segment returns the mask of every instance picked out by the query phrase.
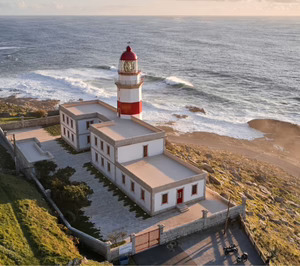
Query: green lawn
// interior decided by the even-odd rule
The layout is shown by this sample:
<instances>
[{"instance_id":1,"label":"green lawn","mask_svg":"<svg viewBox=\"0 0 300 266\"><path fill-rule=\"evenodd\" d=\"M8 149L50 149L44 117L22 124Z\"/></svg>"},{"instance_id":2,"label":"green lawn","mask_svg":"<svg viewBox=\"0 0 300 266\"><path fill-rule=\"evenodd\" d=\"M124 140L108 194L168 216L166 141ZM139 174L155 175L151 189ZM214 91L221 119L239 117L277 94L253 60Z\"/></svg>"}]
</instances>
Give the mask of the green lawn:
<instances>
[{"instance_id":1,"label":"green lawn","mask_svg":"<svg viewBox=\"0 0 300 266\"><path fill-rule=\"evenodd\" d=\"M19 117L10 117L6 118L0 118L0 124L5 124L17 122L21 121L21 118ZM24 117L24 120L36 119L36 117Z\"/></svg>"},{"instance_id":2,"label":"green lawn","mask_svg":"<svg viewBox=\"0 0 300 266\"><path fill-rule=\"evenodd\" d=\"M0 265L29 264L39 265L52 264L66 264L72 259L81 257L71 238L62 230L62 226L57 223L57 218L51 215L45 201L38 192L34 186L22 178L14 176L0 174Z\"/></svg>"},{"instance_id":3,"label":"green lawn","mask_svg":"<svg viewBox=\"0 0 300 266\"><path fill-rule=\"evenodd\" d=\"M44 128L50 135L55 136L60 136L61 134L61 129L60 124L58 124L56 125L48 126Z\"/></svg>"}]
</instances>

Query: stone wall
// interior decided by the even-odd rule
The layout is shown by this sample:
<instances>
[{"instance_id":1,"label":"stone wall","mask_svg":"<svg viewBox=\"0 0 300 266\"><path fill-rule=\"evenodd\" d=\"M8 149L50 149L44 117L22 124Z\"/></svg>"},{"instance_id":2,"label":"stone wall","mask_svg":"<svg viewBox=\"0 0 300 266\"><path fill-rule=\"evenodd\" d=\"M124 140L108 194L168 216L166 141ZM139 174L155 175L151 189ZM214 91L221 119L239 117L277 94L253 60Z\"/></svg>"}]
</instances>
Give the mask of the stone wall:
<instances>
[{"instance_id":1,"label":"stone wall","mask_svg":"<svg viewBox=\"0 0 300 266\"><path fill-rule=\"evenodd\" d=\"M13 130L23 128L33 127L40 126L44 126L58 124L60 123L60 117L59 115L57 116L49 116L41 118L35 119L26 120L22 119L21 121L12 123L4 124L0 124L0 127L4 130Z\"/></svg>"},{"instance_id":2,"label":"stone wall","mask_svg":"<svg viewBox=\"0 0 300 266\"><path fill-rule=\"evenodd\" d=\"M214 227L221 224L225 224L227 216L227 210L226 210L219 212L207 217L207 211L203 211L203 216L202 218L187 224L163 232L161 236L161 244L163 244L176 239L210 228ZM244 205L240 205L240 206L231 207L229 211L229 217L232 219L239 217L239 216L244 214L245 207Z\"/></svg>"}]
</instances>

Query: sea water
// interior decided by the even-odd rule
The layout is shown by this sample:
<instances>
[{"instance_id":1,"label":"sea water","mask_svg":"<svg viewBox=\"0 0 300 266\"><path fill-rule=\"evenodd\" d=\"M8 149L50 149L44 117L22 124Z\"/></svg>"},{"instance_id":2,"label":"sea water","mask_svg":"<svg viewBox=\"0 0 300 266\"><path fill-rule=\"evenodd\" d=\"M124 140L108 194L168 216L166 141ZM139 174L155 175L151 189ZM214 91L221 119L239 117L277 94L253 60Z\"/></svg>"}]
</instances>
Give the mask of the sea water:
<instances>
[{"instance_id":1,"label":"sea water","mask_svg":"<svg viewBox=\"0 0 300 266\"><path fill-rule=\"evenodd\" d=\"M19 97L33 97L43 99L58 99L62 102L97 99L116 106L116 87L114 83L117 73L118 62L129 41L139 58L139 65L145 80L143 88L143 116L146 121L159 125L168 123L175 129L181 132L205 131L243 139L251 139L262 137L261 133L248 127L247 121L258 118L271 118L300 124L300 18L231 18L197 17L0 17L0 97L15 95ZM190 105L205 109L206 114L190 112L186 107ZM185 118L177 118L174 114L188 116Z\"/></svg>"}]
</instances>

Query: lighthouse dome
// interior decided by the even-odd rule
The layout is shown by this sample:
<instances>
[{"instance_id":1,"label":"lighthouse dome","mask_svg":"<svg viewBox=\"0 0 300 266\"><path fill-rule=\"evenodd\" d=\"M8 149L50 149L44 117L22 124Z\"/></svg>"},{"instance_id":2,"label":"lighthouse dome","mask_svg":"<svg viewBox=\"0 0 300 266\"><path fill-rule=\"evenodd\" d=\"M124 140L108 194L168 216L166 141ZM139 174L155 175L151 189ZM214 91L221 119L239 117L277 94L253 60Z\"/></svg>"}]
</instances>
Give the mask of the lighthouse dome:
<instances>
[{"instance_id":1,"label":"lighthouse dome","mask_svg":"<svg viewBox=\"0 0 300 266\"><path fill-rule=\"evenodd\" d=\"M136 54L133 52L131 47L129 46L128 45L125 52L123 52L123 54L121 56L120 60L125 61L134 61L138 59Z\"/></svg>"}]
</instances>

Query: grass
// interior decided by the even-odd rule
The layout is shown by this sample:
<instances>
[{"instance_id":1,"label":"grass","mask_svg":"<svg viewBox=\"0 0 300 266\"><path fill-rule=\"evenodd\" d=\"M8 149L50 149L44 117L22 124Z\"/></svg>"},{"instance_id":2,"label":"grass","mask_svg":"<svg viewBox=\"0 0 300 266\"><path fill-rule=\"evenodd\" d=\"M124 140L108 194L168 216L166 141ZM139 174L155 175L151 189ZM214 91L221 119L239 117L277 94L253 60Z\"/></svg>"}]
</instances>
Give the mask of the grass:
<instances>
[{"instance_id":1,"label":"grass","mask_svg":"<svg viewBox=\"0 0 300 266\"><path fill-rule=\"evenodd\" d=\"M10 155L2 145L0 145L0 170L4 168L7 169L11 170L15 170L15 164Z\"/></svg>"},{"instance_id":2,"label":"grass","mask_svg":"<svg viewBox=\"0 0 300 266\"><path fill-rule=\"evenodd\" d=\"M21 121L21 117L9 117L5 118L0 118L0 124L7 124ZM36 119L36 117L24 117L24 120Z\"/></svg>"},{"instance_id":3,"label":"grass","mask_svg":"<svg viewBox=\"0 0 300 266\"><path fill-rule=\"evenodd\" d=\"M61 129L60 124L58 124L56 125L48 126L44 128L50 135L55 136L60 136L61 134Z\"/></svg>"},{"instance_id":4,"label":"grass","mask_svg":"<svg viewBox=\"0 0 300 266\"><path fill-rule=\"evenodd\" d=\"M107 178L89 162L83 165L83 167L86 167L99 181L99 182L103 183L103 186L107 188L107 190L112 192L113 196L117 196L118 197L118 201L123 201L123 205L125 206L129 206L129 211L131 212L135 212L137 218L141 216L144 220L149 218L152 217L148 214L134 202L124 193Z\"/></svg>"},{"instance_id":5,"label":"grass","mask_svg":"<svg viewBox=\"0 0 300 266\"><path fill-rule=\"evenodd\" d=\"M290 265L300 265L300 240L299 217L299 209L296 207L300 205L300 198L299 194L300 190L299 181L278 168L271 165L227 152L211 150L207 148L184 145L176 145L168 143L167 147L170 152L186 161L194 164L201 168L204 163L208 164L212 167L214 171L211 175L218 179L222 185L216 185L208 182L207 186L212 189L220 193L224 193L232 199L236 204L241 204L241 194L247 192L255 199L247 201L247 219L246 224L258 244L266 257L274 255L270 262L275 264ZM266 187L271 193L271 196L262 192L260 186ZM276 202L275 197L279 197L283 199L282 203ZM273 222L279 220L285 223L278 224ZM238 178L233 176L238 174Z\"/></svg>"},{"instance_id":6,"label":"grass","mask_svg":"<svg viewBox=\"0 0 300 266\"><path fill-rule=\"evenodd\" d=\"M69 235L65 234L63 226L57 224L57 218L50 214L46 203L33 185L21 178L13 176L0 174L0 265L31 264L35 265L64 264L75 258L82 258Z\"/></svg>"}]
</instances>

